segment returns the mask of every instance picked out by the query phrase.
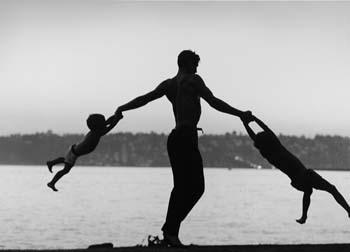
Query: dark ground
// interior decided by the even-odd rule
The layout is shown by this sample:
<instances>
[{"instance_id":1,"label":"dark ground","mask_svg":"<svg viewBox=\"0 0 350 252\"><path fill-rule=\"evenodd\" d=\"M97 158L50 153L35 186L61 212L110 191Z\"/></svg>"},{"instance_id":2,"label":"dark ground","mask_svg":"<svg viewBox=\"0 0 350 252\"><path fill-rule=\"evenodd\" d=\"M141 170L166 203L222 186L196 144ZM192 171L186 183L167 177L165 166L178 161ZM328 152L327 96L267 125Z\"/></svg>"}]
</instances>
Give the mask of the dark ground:
<instances>
[{"instance_id":1,"label":"dark ground","mask_svg":"<svg viewBox=\"0 0 350 252\"><path fill-rule=\"evenodd\" d=\"M350 252L350 244L300 244L298 245L236 245L214 246L216 245L208 246L193 246L185 248L173 248L151 247L131 247L109 248L87 249L78 249L56 250L0 250L0 251L21 252L29 252L33 251L48 252L186 252L184 251L193 252Z\"/></svg>"}]
</instances>

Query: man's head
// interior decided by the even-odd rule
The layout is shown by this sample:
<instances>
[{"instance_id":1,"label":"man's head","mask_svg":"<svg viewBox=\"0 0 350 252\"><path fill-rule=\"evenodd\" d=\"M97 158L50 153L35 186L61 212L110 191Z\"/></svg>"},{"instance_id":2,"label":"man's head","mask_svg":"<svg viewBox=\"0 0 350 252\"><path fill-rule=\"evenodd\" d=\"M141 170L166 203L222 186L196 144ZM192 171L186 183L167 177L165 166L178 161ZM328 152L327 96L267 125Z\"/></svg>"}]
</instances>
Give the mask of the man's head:
<instances>
[{"instance_id":1,"label":"man's head","mask_svg":"<svg viewBox=\"0 0 350 252\"><path fill-rule=\"evenodd\" d=\"M200 59L199 55L197 55L194 51L188 50L184 50L178 55L178 59L177 61L179 69L187 73L193 74L197 72L198 62L199 64Z\"/></svg>"},{"instance_id":2,"label":"man's head","mask_svg":"<svg viewBox=\"0 0 350 252\"><path fill-rule=\"evenodd\" d=\"M91 114L87 119L87 125L89 129L93 131L93 130L97 130L102 129L105 127L106 123L104 115L100 114Z\"/></svg>"}]
</instances>

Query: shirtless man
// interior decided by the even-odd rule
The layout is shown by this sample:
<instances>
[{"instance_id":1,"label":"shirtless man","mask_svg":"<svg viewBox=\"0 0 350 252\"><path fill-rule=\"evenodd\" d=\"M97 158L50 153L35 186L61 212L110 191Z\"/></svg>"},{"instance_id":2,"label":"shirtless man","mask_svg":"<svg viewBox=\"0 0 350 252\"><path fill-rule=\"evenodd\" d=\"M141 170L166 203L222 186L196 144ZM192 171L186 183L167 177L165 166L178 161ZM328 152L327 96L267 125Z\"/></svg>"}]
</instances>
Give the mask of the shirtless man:
<instances>
[{"instance_id":1,"label":"shirtless man","mask_svg":"<svg viewBox=\"0 0 350 252\"><path fill-rule=\"evenodd\" d=\"M212 107L219 111L239 117L243 120L252 120L252 115L250 111L243 112L232 107L223 101L215 97L206 85L200 76L196 74L200 57L192 51L188 50L184 50L178 56L178 72L176 76L170 79L165 80L152 91L144 95L140 96L121 106L116 111L116 115L128 110L136 109L148 103L165 95L172 105L176 125L168 137L167 146L168 153L173 174L173 179L174 185L170 197L166 219L165 223L162 228L165 243L169 246L174 247L182 247L183 245L178 237L181 223L200 198L204 192L204 179L202 158L198 148L198 143L197 124L200 118L201 112L200 98L202 98Z\"/></svg>"}]
</instances>

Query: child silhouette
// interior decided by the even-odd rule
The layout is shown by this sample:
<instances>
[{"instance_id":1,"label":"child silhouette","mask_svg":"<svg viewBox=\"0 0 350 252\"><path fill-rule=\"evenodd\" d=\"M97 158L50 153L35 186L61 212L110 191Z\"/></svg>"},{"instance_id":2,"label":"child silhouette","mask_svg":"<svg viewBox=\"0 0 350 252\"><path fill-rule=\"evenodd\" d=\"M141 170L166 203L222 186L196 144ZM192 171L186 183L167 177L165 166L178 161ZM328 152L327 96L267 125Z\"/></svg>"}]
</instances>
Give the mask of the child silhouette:
<instances>
[{"instance_id":1,"label":"child silhouette","mask_svg":"<svg viewBox=\"0 0 350 252\"><path fill-rule=\"evenodd\" d=\"M81 142L77 144L73 144L69 149L65 157L59 157L53 160L47 162L47 167L52 174L52 167L57 164L64 163L64 168L56 173L53 179L46 185L54 191L58 191L55 185L60 178L68 173L75 164L78 157L87 154L91 152L95 149L99 142L101 137L108 133L111 129L112 130L122 117L123 117L121 113L120 114L114 115L105 120L105 117L101 114L91 114L87 119L87 125L90 130L85 136Z\"/></svg>"},{"instance_id":2,"label":"child silhouette","mask_svg":"<svg viewBox=\"0 0 350 252\"><path fill-rule=\"evenodd\" d=\"M319 175L318 173L311 169L307 169L300 160L285 148L271 129L270 129L260 120L257 117L253 116L254 121L264 130L256 134L254 132L249 125L250 121L244 120L243 123L250 137L254 142L254 146L259 150L261 154L267 161L287 175L291 180L291 185L298 190L304 192L302 208L302 217L296 220L298 223L303 224L306 222L308 210L310 203L313 189L322 190L331 194L335 199L347 212L350 218L350 207L342 195L338 192L337 188Z\"/></svg>"}]
</instances>

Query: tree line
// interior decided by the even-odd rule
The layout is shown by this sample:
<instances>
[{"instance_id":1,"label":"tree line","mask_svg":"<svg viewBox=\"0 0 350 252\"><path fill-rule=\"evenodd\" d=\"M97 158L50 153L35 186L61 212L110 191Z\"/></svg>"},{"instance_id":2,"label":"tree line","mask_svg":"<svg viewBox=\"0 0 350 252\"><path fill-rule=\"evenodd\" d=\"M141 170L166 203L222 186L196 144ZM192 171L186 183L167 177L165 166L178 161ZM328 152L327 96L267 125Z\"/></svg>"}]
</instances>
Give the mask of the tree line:
<instances>
[{"instance_id":1,"label":"tree line","mask_svg":"<svg viewBox=\"0 0 350 252\"><path fill-rule=\"evenodd\" d=\"M77 165L88 166L128 166L151 167L170 167L166 149L167 135L155 133L130 133L124 132L105 135L95 151L78 159ZM58 135L49 131L44 133L28 134L18 134L0 137L0 164L23 165L44 165L47 160L60 156L64 156L71 144L79 142L83 138L83 134L70 134ZM242 168L272 168L270 164L262 158L260 154L255 148L250 138L245 134L233 132L219 135L205 134L199 133L199 147L201 151L205 167ZM308 168L336 170L350 170L350 137L320 135L310 138L302 136L292 136L280 135L279 138L285 147L298 157Z\"/></svg>"}]
</instances>

